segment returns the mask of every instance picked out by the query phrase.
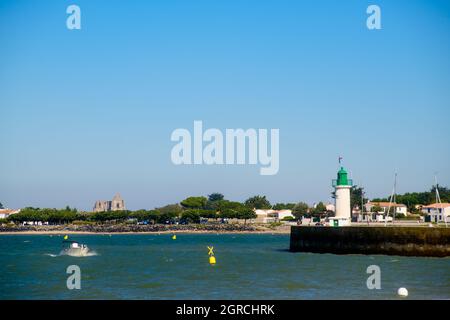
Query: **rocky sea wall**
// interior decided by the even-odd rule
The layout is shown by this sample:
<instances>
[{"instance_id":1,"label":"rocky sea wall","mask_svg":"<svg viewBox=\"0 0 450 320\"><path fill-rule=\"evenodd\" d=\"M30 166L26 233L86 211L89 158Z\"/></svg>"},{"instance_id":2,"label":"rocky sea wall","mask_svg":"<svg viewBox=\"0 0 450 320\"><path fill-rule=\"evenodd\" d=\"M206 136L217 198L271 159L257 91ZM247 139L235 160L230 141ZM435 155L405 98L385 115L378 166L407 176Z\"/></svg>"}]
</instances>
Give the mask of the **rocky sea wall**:
<instances>
[{"instance_id":1,"label":"rocky sea wall","mask_svg":"<svg viewBox=\"0 0 450 320\"><path fill-rule=\"evenodd\" d=\"M441 257L450 256L450 228L436 227L424 227L386 226L374 227L356 226L340 227L298 226L291 226L290 251L297 252L331 253L338 254L378 254L408 256L422 256Z\"/></svg>"},{"instance_id":2,"label":"rocky sea wall","mask_svg":"<svg viewBox=\"0 0 450 320\"><path fill-rule=\"evenodd\" d=\"M0 226L0 233L5 232L56 232L60 231L61 233L68 232L108 233L126 233L131 232L135 233L144 232L226 232L246 232L259 231L259 229L252 225L234 224L199 224L177 225L166 225L162 224L148 225L124 224L95 224L77 225L72 224L68 225L26 225Z\"/></svg>"}]
</instances>

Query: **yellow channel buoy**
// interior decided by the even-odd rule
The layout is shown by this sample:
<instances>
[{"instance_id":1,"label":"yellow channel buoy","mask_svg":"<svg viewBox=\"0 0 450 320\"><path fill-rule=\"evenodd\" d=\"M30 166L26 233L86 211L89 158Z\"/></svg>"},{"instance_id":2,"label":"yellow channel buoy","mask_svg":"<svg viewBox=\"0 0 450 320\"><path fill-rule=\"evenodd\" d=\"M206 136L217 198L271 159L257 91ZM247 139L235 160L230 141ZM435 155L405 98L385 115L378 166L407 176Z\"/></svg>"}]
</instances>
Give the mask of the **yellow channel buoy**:
<instances>
[{"instance_id":1,"label":"yellow channel buoy","mask_svg":"<svg viewBox=\"0 0 450 320\"><path fill-rule=\"evenodd\" d=\"M176 240L176 235L173 235L172 238L172 240Z\"/></svg>"},{"instance_id":2,"label":"yellow channel buoy","mask_svg":"<svg viewBox=\"0 0 450 320\"><path fill-rule=\"evenodd\" d=\"M212 245L211 247L207 246L208 250L209 260L209 262L211 265L215 265L216 263L216 259L214 255L213 249L215 248Z\"/></svg>"},{"instance_id":3,"label":"yellow channel buoy","mask_svg":"<svg viewBox=\"0 0 450 320\"><path fill-rule=\"evenodd\" d=\"M68 239L68 235L65 235L64 238L64 240L67 240Z\"/></svg>"}]
</instances>

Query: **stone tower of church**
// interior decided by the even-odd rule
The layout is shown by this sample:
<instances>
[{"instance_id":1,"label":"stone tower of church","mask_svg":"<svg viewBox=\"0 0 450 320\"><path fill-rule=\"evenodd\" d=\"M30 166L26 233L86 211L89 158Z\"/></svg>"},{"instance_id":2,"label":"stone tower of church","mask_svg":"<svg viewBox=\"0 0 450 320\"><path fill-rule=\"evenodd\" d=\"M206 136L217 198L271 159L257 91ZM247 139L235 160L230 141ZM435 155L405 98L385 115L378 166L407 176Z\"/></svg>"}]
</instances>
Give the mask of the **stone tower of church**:
<instances>
[{"instance_id":1,"label":"stone tower of church","mask_svg":"<svg viewBox=\"0 0 450 320\"><path fill-rule=\"evenodd\" d=\"M113 197L112 201L107 201L99 200L95 202L93 210L95 212L115 211L126 210L125 204L119 193L118 193Z\"/></svg>"},{"instance_id":2,"label":"stone tower of church","mask_svg":"<svg viewBox=\"0 0 450 320\"><path fill-rule=\"evenodd\" d=\"M111 209L112 211L121 210L125 210L125 205L124 201L121 197L119 193L117 193L113 198L111 202Z\"/></svg>"}]
</instances>

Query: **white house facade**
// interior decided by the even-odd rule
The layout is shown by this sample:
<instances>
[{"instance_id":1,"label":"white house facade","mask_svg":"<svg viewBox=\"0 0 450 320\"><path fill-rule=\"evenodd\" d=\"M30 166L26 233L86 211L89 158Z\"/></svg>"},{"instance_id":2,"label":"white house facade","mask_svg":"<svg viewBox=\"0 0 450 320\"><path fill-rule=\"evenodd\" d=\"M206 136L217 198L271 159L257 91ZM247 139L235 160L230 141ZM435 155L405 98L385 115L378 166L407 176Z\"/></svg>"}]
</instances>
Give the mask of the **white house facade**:
<instances>
[{"instance_id":1,"label":"white house facade","mask_svg":"<svg viewBox=\"0 0 450 320\"><path fill-rule=\"evenodd\" d=\"M0 219L5 219L9 217L10 215L15 214L21 211L19 210L21 209L13 210L15 209L11 209L5 208L7 209L0 209Z\"/></svg>"},{"instance_id":2,"label":"white house facade","mask_svg":"<svg viewBox=\"0 0 450 320\"><path fill-rule=\"evenodd\" d=\"M278 222L282 220L287 217L290 217L295 218L292 214L292 210L288 210L288 209L284 210L262 209L255 209L255 214L256 212L257 217L255 220L255 222L263 223L267 223Z\"/></svg>"},{"instance_id":3,"label":"white house facade","mask_svg":"<svg viewBox=\"0 0 450 320\"><path fill-rule=\"evenodd\" d=\"M395 209L395 214L398 215L402 215L406 216L407 214L407 206L403 204L384 202L369 202L365 204L365 208L367 212L371 212L372 208L376 206L379 206L382 210L382 211L377 213L387 214L389 207L392 211L394 207Z\"/></svg>"},{"instance_id":4,"label":"white house facade","mask_svg":"<svg viewBox=\"0 0 450 320\"><path fill-rule=\"evenodd\" d=\"M426 214L425 221L428 222L443 222L445 221L450 222L450 203L436 203L431 205L423 206L422 209L422 213Z\"/></svg>"}]
</instances>

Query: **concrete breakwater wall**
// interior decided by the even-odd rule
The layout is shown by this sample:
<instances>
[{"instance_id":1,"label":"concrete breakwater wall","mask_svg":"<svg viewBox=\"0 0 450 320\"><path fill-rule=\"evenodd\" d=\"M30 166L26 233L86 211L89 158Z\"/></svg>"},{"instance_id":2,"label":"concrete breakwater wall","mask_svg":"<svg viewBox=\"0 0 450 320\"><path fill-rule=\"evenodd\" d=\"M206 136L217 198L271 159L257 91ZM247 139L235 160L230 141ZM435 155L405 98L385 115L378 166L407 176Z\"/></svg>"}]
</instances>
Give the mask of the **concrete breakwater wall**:
<instances>
[{"instance_id":1,"label":"concrete breakwater wall","mask_svg":"<svg viewBox=\"0 0 450 320\"><path fill-rule=\"evenodd\" d=\"M420 256L441 257L450 256L450 228L424 227L397 227L393 226L367 227L360 226L336 227L292 226L290 238L290 251L297 252L331 253L338 254L378 254L408 256Z\"/></svg>"}]
</instances>

